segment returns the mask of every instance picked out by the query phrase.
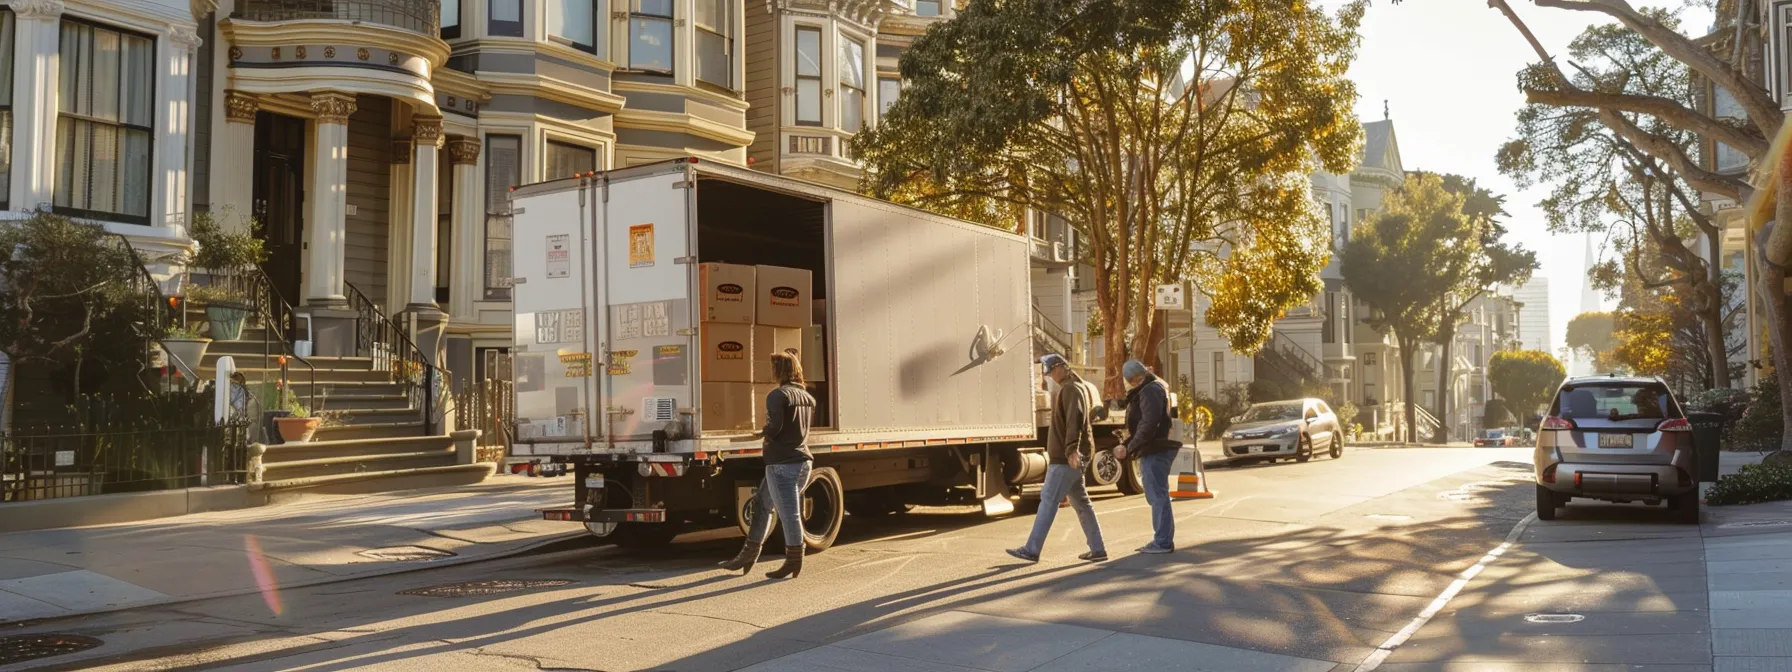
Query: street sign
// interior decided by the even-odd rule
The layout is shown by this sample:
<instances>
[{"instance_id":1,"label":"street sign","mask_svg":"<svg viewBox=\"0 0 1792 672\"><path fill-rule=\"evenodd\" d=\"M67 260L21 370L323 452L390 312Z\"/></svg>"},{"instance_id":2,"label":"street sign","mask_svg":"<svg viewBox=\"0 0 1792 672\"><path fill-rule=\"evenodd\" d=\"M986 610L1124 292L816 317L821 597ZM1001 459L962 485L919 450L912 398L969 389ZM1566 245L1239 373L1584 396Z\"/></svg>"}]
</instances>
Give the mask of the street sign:
<instances>
[{"instance_id":1,"label":"street sign","mask_svg":"<svg viewBox=\"0 0 1792 672\"><path fill-rule=\"evenodd\" d=\"M1166 284L1157 286L1154 305L1157 310L1180 310L1186 308L1183 291L1183 286L1179 284Z\"/></svg>"}]
</instances>

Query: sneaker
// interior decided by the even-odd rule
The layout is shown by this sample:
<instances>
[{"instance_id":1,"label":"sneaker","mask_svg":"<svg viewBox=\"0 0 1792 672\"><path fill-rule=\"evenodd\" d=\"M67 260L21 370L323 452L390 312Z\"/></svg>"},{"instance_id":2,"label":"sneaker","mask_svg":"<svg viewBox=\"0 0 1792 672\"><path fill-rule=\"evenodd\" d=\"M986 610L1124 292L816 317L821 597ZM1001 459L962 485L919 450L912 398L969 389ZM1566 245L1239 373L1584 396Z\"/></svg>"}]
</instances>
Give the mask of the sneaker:
<instances>
[{"instance_id":1,"label":"sneaker","mask_svg":"<svg viewBox=\"0 0 1792 672\"><path fill-rule=\"evenodd\" d=\"M1090 562L1103 562L1108 560L1108 556L1106 552L1095 552L1091 551L1078 556L1079 559Z\"/></svg>"},{"instance_id":2,"label":"sneaker","mask_svg":"<svg viewBox=\"0 0 1792 672\"><path fill-rule=\"evenodd\" d=\"M1153 544L1149 544L1138 549L1136 552L1142 554L1168 554L1173 552L1173 548L1160 547Z\"/></svg>"},{"instance_id":3,"label":"sneaker","mask_svg":"<svg viewBox=\"0 0 1792 672\"><path fill-rule=\"evenodd\" d=\"M1039 561L1038 557L1030 554L1020 547L1015 549L1008 549L1004 552L1013 557L1028 562L1035 563Z\"/></svg>"}]
</instances>

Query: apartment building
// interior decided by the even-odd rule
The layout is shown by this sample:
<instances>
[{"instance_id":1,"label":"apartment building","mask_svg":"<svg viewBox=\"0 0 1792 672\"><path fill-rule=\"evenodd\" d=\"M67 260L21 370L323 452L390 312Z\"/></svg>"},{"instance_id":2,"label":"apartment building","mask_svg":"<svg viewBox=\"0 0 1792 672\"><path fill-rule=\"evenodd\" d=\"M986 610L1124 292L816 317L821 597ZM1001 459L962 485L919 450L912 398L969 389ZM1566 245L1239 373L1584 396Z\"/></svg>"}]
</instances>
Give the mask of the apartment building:
<instances>
[{"instance_id":1,"label":"apartment building","mask_svg":"<svg viewBox=\"0 0 1792 672\"><path fill-rule=\"evenodd\" d=\"M1486 402L1494 397L1487 375L1488 366L1495 352L1521 349L1521 304L1510 294L1495 292L1478 297L1465 310L1462 322L1457 326L1447 362L1439 345L1429 343L1420 349L1415 359L1415 390L1419 396L1420 405L1449 427L1449 436L1456 441L1467 440L1482 428ZM1437 414L1446 397L1449 405L1442 415Z\"/></svg>"}]
</instances>

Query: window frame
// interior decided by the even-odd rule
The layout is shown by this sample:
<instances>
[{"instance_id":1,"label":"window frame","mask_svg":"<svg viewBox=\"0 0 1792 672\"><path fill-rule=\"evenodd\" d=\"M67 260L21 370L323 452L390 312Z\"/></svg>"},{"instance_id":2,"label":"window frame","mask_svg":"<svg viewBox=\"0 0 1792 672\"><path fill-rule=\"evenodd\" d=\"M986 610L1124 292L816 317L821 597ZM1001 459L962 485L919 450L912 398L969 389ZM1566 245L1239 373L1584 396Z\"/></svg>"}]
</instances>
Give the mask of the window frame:
<instances>
[{"instance_id":1,"label":"window frame","mask_svg":"<svg viewBox=\"0 0 1792 672\"><path fill-rule=\"evenodd\" d=\"M608 0L572 0L578 2L589 3L591 7L591 26L592 44L584 44L557 34L551 20L554 15L546 10L553 4L543 4L546 32L546 39L551 42L593 55L602 55L605 51L605 40L608 27ZM565 3L569 0L549 0L550 3Z\"/></svg>"},{"instance_id":2,"label":"window frame","mask_svg":"<svg viewBox=\"0 0 1792 672\"><path fill-rule=\"evenodd\" d=\"M825 124L826 112L825 97L825 67L822 55L825 51L824 33L820 26L797 24L795 28L793 56L793 99L793 113L794 125L820 127ZM806 32L814 33L817 52L814 61L816 71L814 75L802 75L802 35ZM813 121L803 119L803 99L802 84L805 80L815 82L815 94L819 99L815 102L816 117Z\"/></svg>"},{"instance_id":3,"label":"window frame","mask_svg":"<svg viewBox=\"0 0 1792 672\"><path fill-rule=\"evenodd\" d=\"M460 38L462 33L461 22L462 0L442 0L442 6L438 17L440 38L446 41ZM451 13L446 5L451 2L455 5ZM453 22L449 23L448 18L452 14Z\"/></svg>"},{"instance_id":4,"label":"window frame","mask_svg":"<svg viewBox=\"0 0 1792 672\"><path fill-rule=\"evenodd\" d=\"M900 99L903 87L902 79L898 76L888 76L878 75L877 80L877 116L880 121L888 114L888 110ZM896 89L896 96L886 102L884 88L885 84L893 84Z\"/></svg>"},{"instance_id":5,"label":"window frame","mask_svg":"<svg viewBox=\"0 0 1792 672\"><path fill-rule=\"evenodd\" d=\"M581 152L588 152L591 159L590 167L586 170L597 170L601 168L602 156L601 148L583 144L573 141L549 137L543 141L541 154L542 158L542 171L543 181L550 181L558 179L564 179L578 175L585 171L575 171L570 175L557 175L552 171L554 149L559 148Z\"/></svg>"},{"instance_id":6,"label":"window frame","mask_svg":"<svg viewBox=\"0 0 1792 672\"><path fill-rule=\"evenodd\" d=\"M493 132L485 134L482 154L484 186L488 194L483 235L481 270L482 298L487 301L512 301L514 296L512 285L494 286L494 270L491 266L492 257L491 242L495 239L514 243L514 230L509 236L495 238L492 234L494 219L510 217L506 201L495 201L489 197L493 189L493 159L496 155L493 145L495 140L514 140L516 153L512 183L503 187L506 191L523 180L524 144L525 133L521 132Z\"/></svg>"},{"instance_id":7,"label":"window frame","mask_svg":"<svg viewBox=\"0 0 1792 672\"><path fill-rule=\"evenodd\" d=\"M527 19L524 3L520 0L487 0L487 36L521 38L526 36L525 24ZM514 21L506 21L495 18L500 3L513 3L516 8L518 19Z\"/></svg>"},{"instance_id":8,"label":"window frame","mask_svg":"<svg viewBox=\"0 0 1792 672\"><path fill-rule=\"evenodd\" d=\"M866 93L866 79L865 74L867 50L865 41L858 36L844 31L840 31L835 35L840 44L836 50L837 63L836 68L839 105L835 127L843 132L857 133L865 129L868 121L868 97ZM853 97L848 95L849 91L856 93L858 104L858 127L849 131L845 126L848 101ZM848 69L847 50L855 47L858 51L858 68ZM858 74L859 86L855 87L849 85L847 78L849 71Z\"/></svg>"},{"instance_id":9,"label":"window frame","mask_svg":"<svg viewBox=\"0 0 1792 672\"><path fill-rule=\"evenodd\" d=\"M677 71L678 52L677 43L678 31L676 19L677 3L670 0L661 0L667 3L668 13L664 15L647 13L639 10L643 0L628 0L627 23L624 29L628 44L626 57L627 63L626 70L674 77ZM634 25L637 20L660 22L666 24L672 43L667 47L668 61L664 70L639 66L635 62L634 56L637 39Z\"/></svg>"},{"instance_id":10,"label":"window frame","mask_svg":"<svg viewBox=\"0 0 1792 672\"><path fill-rule=\"evenodd\" d=\"M692 19L695 63L693 69L693 80L730 91L736 90L736 32L733 20L732 4L724 0L696 0L696 2L712 2L720 6L722 10L720 14L721 26L705 26L699 19L700 14L695 14ZM726 82L718 82L704 78L702 66L704 62L702 51L704 43L703 35L710 35L720 40L724 47L723 55L727 65L724 69Z\"/></svg>"},{"instance_id":11,"label":"window frame","mask_svg":"<svg viewBox=\"0 0 1792 672\"><path fill-rule=\"evenodd\" d=\"M54 186L51 196L52 212L81 219L148 226L151 222L155 188L157 98L159 94L154 75L160 45L156 36L74 16L64 15L58 22L59 58L62 25L74 24L118 34L121 39L118 91L119 120L115 122L67 111L60 95L61 79L65 73L78 72L79 68L69 68L65 61L58 67L58 105L55 117L57 141ZM120 177L126 168L122 144L126 131L135 130L148 133L144 163L145 189L142 216L67 206L56 205L61 189L72 188L71 181L62 179L64 155L59 151L61 123L64 118L117 128L120 145L117 161ZM130 77L123 64L123 37L139 37L149 42L149 77L145 78L146 94L149 103L148 126L127 123L124 119L126 103L123 87ZM91 79L91 73L79 73L82 83ZM123 183L117 201L124 202Z\"/></svg>"},{"instance_id":12,"label":"window frame","mask_svg":"<svg viewBox=\"0 0 1792 672\"><path fill-rule=\"evenodd\" d=\"M940 17L945 15L945 0L915 0L913 7L914 15L921 17ZM922 5L932 5L933 8L932 13L922 13Z\"/></svg>"}]
</instances>

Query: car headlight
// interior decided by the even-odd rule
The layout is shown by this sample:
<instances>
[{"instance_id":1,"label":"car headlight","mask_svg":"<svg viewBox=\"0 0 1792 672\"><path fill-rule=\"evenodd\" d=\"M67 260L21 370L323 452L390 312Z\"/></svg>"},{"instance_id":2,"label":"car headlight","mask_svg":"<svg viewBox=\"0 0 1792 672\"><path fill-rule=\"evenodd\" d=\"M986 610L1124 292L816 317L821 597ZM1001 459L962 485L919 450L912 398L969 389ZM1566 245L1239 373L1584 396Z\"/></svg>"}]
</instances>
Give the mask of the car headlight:
<instances>
[{"instance_id":1,"label":"car headlight","mask_svg":"<svg viewBox=\"0 0 1792 672\"><path fill-rule=\"evenodd\" d=\"M1229 439L1234 438L1233 430L1227 430L1221 433L1221 439Z\"/></svg>"},{"instance_id":2,"label":"car headlight","mask_svg":"<svg viewBox=\"0 0 1792 672\"><path fill-rule=\"evenodd\" d=\"M1283 426L1272 431L1272 436L1282 437L1289 436L1298 432L1298 428L1294 426Z\"/></svg>"}]
</instances>

